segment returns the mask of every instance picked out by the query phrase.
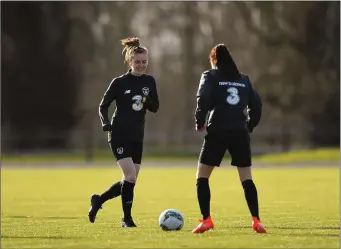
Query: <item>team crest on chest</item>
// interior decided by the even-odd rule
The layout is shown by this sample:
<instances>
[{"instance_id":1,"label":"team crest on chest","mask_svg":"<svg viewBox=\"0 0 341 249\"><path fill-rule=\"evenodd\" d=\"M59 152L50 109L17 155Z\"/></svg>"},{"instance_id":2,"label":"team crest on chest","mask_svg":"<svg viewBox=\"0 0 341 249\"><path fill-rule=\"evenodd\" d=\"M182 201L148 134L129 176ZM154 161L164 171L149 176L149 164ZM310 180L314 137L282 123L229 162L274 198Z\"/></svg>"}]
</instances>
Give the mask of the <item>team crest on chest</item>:
<instances>
[{"instance_id":1,"label":"team crest on chest","mask_svg":"<svg viewBox=\"0 0 341 249\"><path fill-rule=\"evenodd\" d=\"M147 96L149 93L149 88L148 87L144 87L143 89L142 87L142 91L145 96Z\"/></svg>"},{"instance_id":2,"label":"team crest on chest","mask_svg":"<svg viewBox=\"0 0 341 249\"><path fill-rule=\"evenodd\" d=\"M124 149L122 147L118 147L120 148L117 148L117 153L121 155L123 153Z\"/></svg>"}]
</instances>

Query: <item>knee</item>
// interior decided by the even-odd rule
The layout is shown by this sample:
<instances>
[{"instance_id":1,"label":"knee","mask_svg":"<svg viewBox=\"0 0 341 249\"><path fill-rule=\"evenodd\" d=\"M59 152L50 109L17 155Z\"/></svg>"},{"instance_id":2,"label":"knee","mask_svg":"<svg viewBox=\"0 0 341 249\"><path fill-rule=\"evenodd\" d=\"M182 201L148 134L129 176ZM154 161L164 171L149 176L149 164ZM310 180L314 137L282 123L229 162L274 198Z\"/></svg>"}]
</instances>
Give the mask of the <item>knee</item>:
<instances>
[{"instance_id":1,"label":"knee","mask_svg":"<svg viewBox=\"0 0 341 249\"><path fill-rule=\"evenodd\" d=\"M252 182L252 177L251 168L249 167L238 167L239 178L240 178L241 183L246 182L244 181L251 180Z\"/></svg>"},{"instance_id":2,"label":"knee","mask_svg":"<svg viewBox=\"0 0 341 249\"><path fill-rule=\"evenodd\" d=\"M209 178L214 168L215 167L206 165L200 163L198 166L196 175L196 179L203 178Z\"/></svg>"},{"instance_id":3,"label":"knee","mask_svg":"<svg viewBox=\"0 0 341 249\"><path fill-rule=\"evenodd\" d=\"M133 173L128 173L124 175L124 180L131 183L136 183L137 176L135 172L131 172Z\"/></svg>"},{"instance_id":4,"label":"knee","mask_svg":"<svg viewBox=\"0 0 341 249\"><path fill-rule=\"evenodd\" d=\"M140 165L139 164L135 164L135 169L136 173L135 171L136 178L137 180L140 170Z\"/></svg>"},{"instance_id":5,"label":"knee","mask_svg":"<svg viewBox=\"0 0 341 249\"><path fill-rule=\"evenodd\" d=\"M208 179L209 177L210 176L206 173L199 170L198 170L196 174L196 178L197 180L200 179Z\"/></svg>"}]
</instances>

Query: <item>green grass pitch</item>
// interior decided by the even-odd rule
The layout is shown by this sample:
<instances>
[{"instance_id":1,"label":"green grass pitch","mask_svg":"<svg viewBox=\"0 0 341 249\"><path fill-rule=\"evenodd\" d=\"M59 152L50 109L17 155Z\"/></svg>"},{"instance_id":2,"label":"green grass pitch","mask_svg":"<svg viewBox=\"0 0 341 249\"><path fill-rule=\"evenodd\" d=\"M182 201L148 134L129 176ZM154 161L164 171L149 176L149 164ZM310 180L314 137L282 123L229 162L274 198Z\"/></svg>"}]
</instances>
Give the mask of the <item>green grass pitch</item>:
<instances>
[{"instance_id":1,"label":"green grass pitch","mask_svg":"<svg viewBox=\"0 0 341 249\"><path fill-rule=\"evenodd\" d=\"M261 220L268 230L268 234L255 234L251 228L251 220L237 172L235 168L225 166L215 170L210 181L211 187L211 210L215 226L215 230L202 234L192 234L191 230L197 225L200 214L196 198L195 167L182 167L142 168L135 192L133 215L138 227L131 229L124 229L119 226L122 215L120 198L109 200L100 211L95 224L90 224L87 217L89 198L92 193L100 193L121 177L121 171L116 167L101 167L81 168L39 169L1 168L1 248L340 248L340 214L339 167L315 167L287 168L283 167L261 168L253 167L253 177L258 190ZM158 218L160 213L167 208L179 209L185 217L185 225L181 231L165 232L158 227Z\"/></svg>"}]
</instances>

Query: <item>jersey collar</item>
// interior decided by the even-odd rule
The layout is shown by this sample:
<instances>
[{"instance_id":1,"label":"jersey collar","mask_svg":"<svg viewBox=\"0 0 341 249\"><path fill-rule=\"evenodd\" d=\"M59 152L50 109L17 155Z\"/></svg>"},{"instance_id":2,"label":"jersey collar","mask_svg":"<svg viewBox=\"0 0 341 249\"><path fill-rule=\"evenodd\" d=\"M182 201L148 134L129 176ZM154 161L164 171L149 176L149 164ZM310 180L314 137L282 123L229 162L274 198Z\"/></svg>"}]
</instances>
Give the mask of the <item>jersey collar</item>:
<instances>
[{"instance_id":1,"label":"jersey collar","mask_svg":"<svg viewBox=\"0 0 341 249\"><path fill-rule=\"evenodd\" d=\"M127 75L135 77L140 77L144 75L145 74L143 74L139 76L134 75L130 72L132 72L132 69L129 69L126 74Z\"/></svg>"}]
</instances>

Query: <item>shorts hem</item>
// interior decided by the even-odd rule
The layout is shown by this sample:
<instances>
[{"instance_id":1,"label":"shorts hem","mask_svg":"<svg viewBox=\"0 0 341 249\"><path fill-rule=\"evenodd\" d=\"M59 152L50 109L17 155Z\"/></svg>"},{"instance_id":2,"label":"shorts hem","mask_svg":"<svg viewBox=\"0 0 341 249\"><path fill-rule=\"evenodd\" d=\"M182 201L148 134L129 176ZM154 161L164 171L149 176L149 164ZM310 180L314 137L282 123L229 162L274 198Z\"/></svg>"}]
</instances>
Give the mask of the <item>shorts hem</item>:
<instances>
[{"instance_id":1,"label":"shorts hem","mask_svg":"<svg viewBox=\"0 0 341 249\"><path fill-rule=\"evenodd\" d=\"M199 160L199 163L204 164L211 167L220 167L221 163L217 164L208 163L202 160Z\"/></svg>"},{"instance_id":2,"label":"shorts hem","mask_svg":"<svg viewBox=\"0 0 341 249\"><path fill-rule=\"evenodd\" d=\"M231 163L231 166L238 167L250 167L253 165L251 164L243 164Z\"/></svg>"}]
</instances>

